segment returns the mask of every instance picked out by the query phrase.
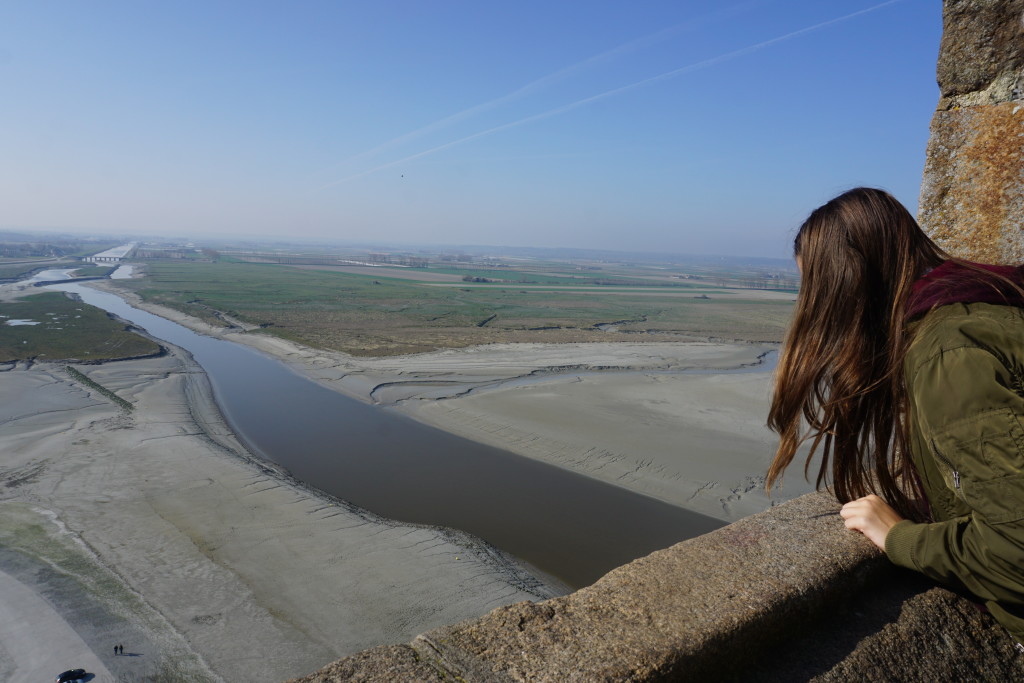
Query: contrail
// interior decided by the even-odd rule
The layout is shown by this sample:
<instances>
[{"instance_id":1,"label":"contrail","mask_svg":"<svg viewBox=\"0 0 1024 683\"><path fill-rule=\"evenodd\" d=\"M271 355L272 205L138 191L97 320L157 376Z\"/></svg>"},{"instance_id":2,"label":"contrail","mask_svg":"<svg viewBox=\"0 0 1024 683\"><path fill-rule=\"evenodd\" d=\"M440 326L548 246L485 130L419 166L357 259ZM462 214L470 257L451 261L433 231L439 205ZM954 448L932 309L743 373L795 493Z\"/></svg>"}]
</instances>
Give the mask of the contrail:
<instances>
[{"instance_id":1,"label":"contrail","mask_svg":"<svg viewBox=\"0 0 1024 683\"><path fill-rule=\"evenodd\" d=\"M361 152L331 166L333 168L374 155L434 131L519 99L586 68L647 45L658 42L673 34L686 30L691 30L709 22L729 17L754 5L761 4L767 0L749 0L720 11L666 28L651 34L627 42L530 82L511 92L448 116L382 143L368 150Z\"/></svg>"},{"instance_id":2,"label":"contrail","mask_svg":"<svg viewBox=\"0 0 1024 683\"><path fill-rule=\"evenodd\" d=\"M905 0L887 0L886 2L785 34L780 36L694 63L557 107L553 109L484 130L394 161L386 163L319 187L317 191L325 189L451 148L473 140L509 129L552 117L595 102L684 74L707 68L734 59L738 58L811 32L831 26Z\"/></svg>"}]
</instances>

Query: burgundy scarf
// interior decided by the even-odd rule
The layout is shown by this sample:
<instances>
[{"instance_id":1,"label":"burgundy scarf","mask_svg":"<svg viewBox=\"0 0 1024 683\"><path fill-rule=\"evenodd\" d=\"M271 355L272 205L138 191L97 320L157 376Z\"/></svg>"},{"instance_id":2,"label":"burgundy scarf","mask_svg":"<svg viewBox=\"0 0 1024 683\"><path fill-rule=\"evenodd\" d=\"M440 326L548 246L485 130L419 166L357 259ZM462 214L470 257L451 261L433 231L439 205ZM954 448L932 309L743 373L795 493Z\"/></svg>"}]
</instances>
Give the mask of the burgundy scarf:
<instances>
[{"instance_id":1,"label":"burgundy scarf","mask_svg":"<svg viewBox=\"0 0 1024 683\"><path fill-rule=\"evenodd\" d=\"M938 266L914 283L907 307L906 314L908 321L920 316L935 307L955 303L984 303L1015 306L1024 308L1024 296L1001 280L989 277L950 259ZM1008 266L971 263L971 265L1008 279L1024 289L1024 266Z\"/></svg>"}]
</instances>

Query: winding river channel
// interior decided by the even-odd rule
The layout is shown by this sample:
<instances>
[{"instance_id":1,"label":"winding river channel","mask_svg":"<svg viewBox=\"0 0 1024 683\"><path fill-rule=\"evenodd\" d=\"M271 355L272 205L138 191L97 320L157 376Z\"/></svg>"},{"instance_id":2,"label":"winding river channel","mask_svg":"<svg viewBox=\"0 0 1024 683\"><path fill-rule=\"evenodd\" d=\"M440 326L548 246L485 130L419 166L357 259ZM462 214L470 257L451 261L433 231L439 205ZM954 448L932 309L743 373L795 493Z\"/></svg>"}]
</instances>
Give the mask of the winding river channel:
<instances>
[{"instance_id":1,"label":"winding river channel","mask_svg":"<svg viewBox=\"0 0 1024 683\"><path fill-rule=\"evenodd\" d=\"M451 527L471 533L540 571L575 588L589 584L611 569L647 553L723 526L718 520L587 477L428 427L386 408L364 404L300 376L275 359L240 344L200 335L178 324L133 307L115 295L72 283L53 285L144 329L152 336L188 350L209 375L215 397L229 425L252 452L283 467L300 481L383 516L408 522Z\"/></svg>"}]
</instances>

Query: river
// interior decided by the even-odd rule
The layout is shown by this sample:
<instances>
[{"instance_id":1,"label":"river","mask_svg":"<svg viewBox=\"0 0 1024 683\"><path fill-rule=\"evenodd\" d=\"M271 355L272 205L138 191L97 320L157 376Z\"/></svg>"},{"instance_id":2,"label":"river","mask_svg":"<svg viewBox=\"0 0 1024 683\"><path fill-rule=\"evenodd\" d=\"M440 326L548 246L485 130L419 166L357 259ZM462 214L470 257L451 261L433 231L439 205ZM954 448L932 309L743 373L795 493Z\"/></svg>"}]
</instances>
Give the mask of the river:
<instances>
[{"instance_id":1,"label":"river","mask_svg":"<svg viewBox=\"0 0 1024 683\"><path fill-rule=\"evenodd\" d=\"M132 307L118 296L70 283L49 287L77 294L85 301L140 326L152 336L188 350L209 375L216 399L229 425L254 454L276 463L307 484L383 516L409 522L457 528L477 536L540 571L576 588L589 584L613 568L658 549L720 527L723 522L597 480L428 427L387 408L364 404L298 375L277 360L240 344L200 335L176 323Z\"/></svg>"}]
</instances>

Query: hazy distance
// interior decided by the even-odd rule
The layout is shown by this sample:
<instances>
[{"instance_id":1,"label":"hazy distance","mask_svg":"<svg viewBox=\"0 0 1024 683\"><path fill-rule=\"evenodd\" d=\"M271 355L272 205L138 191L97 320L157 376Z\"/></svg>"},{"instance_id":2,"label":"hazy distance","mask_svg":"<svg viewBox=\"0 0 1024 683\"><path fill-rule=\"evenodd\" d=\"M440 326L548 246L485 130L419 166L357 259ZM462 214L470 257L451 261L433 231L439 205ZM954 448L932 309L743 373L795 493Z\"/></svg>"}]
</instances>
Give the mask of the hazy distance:
<instances>
[{"instance_id":1,"label":"hazy distance","mask_svg":"<svg viewBox=\"0 0 1024 683\"><path fill-rule=\"evenodd\" d=\"M884 187L915 210L931 113L938 95L934 75L942 6L923 0L811 2L778 0L623 3L612 2L308 2L297 5L257 2L139 4L119 1L73 4L45 1L7 6L0 42L0 76L7 96L0 112L4 157L0 167L1 228L218 237L256 236L366 243L462 244L584 248L623 251L787 257L790 232L812 207L843 189L862 184Z\"/></svg>"}]
</instances>

